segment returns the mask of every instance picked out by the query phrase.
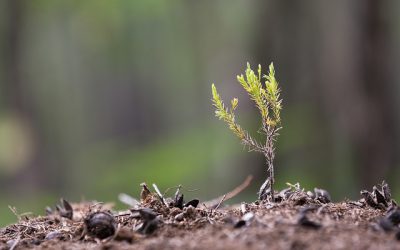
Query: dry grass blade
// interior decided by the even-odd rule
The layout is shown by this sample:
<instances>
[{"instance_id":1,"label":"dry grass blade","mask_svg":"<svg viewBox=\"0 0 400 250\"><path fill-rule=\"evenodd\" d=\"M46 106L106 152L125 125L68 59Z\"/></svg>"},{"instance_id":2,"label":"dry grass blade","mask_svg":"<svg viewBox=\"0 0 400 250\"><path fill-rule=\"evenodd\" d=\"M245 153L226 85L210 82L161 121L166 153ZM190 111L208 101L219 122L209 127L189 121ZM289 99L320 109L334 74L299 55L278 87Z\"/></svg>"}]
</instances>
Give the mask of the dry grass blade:
<instances>
[{"instance_id":1,"label":"dry grass blade","mask_svg":"<svg viewBox=\"0 0 400 250\"><path fill-rule=\"evenodd\" d=\"M246 178L242 183L231 191L212 200L204 202L204 205L209 208L215 208L222 203L236 196L237 195L249 186L253 178L252 174L246 177Z\"/></svg>"},{"instance_id":2,"label":"dry grass blade","mask_svg":"<svg viewBox=\"0 0 400 250\"><path fill-rule=\"evenodd\" d=\"M165 199L164 198L163 194L161 193L156 184L153 184L153 187L157 194L159 198L163 203L164 205L168 207L168 205Z\"/></svg>"},{"instance_id":3,"label":"dry grass blade","mask_svg":"<svg viewBox=\"0 0 400 250\"><path fill-rule=\"evenodd\" d=\"M12 245L10 246L9 250L14 250L17 246L20 241L20 236L18 236L14 241Z\"/></svg>"},{"instance_id":4,"label":"dry grass blade","mask_svg":"<svg viewBox=\"0 0 400 250\"><path fill-rule=\"evenodd\" d=\"M221 205L225 200L226 199L226 195L223 195L222 199L221 199L217 205L214 210L218 210Z\"/></svg>"}]
</instances>

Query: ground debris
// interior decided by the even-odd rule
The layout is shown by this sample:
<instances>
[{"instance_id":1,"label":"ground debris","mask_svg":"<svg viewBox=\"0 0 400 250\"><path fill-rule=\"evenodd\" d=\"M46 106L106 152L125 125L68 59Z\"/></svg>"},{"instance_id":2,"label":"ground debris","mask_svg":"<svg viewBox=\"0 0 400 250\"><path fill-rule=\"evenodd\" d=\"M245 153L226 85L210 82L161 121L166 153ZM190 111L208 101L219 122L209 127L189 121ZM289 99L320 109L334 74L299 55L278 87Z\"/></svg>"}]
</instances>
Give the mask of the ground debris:
<instances>
[{"instance_id":1,"label":"ground debris","mask_svg":"<svg viewBox=\"0 0 400 250\"><path fill-rule=\"evenodd\" d=\"M142 221L142 223L137 229L138 232L144 234L151 234L157 229L158 225L160 222L158 218L157 217L157 213L155 213L152 209L148 208L143 208L136 210L139 212L140 218Z\"/></svg>"},{"instance_id":2,"label":"ground debris","mask_svg":"<svg viewBox=\"0 0 400 250\"><path fill-rule=\"evenodd\" d=\"M101 239L104 239L113 236L116 231L116 221L113 215L109 212L101 211L102 212L98 212L90 213L84 220L86 232L89 236Z\"/></svg>"},{"instance_id":3,"label":"ground debris","mask_svg":"<svg viewBox=\"0 0 400 250\"><path fill-rule=\"evenodd\" d=\"M60 201L61 201L61 203L60 205L56 205L56 209L61 217L67 218L71 220L73 217L73 209L70 203L66 200L62 198Z\"/></svg>"},{"instance_id":4,"label":"ground debris","mask_svg":"<svg viewBox=\"0 0 400 250\"><path fill-rule=\"evenodd\" d=\"M315 188L314 187L315 199L321 202L322 203L330 203L331 201L331 197L329 193L327 193L329 192L323 189Z\"/></svg>"},{"instance_id":5,"label":"ground debris","mask_svg":"<svg viewBox=\"0 0 400 250\"><path fill-rule=\"evenodd\" d=\"M45 236L44 240L47 240L60 239L64 238L64 234L61 232L57 230L50 232Z\"/></svg>"},{"instance_id":6,"label":"ground debris","mask_svg":"<svg viewBox=\"0 0 400 250\"><path fill-rule=\"evenodd\" d=\"M326 190L318 188L314 188L314 191L306 191L301 187L299 183L293 184L287 183L288 187L280 191L276 191L274 197L274 202L292 202L296 205L300 206L310 204L326 204L332 202L330 194ZM272 203L270 202L262 201L265 203Z\"/></svg>"},{"instance_id":7,"label":"ground debris","mask_svg":"<svg viewBox=\"0 0 400 250\"><path fill-rule=\"evenodd\" d=\"M239 228L245 226L249 226L254 219L255 216L253 212L249 212L245 214L244 214L241 219L237 221L234 225L234 228Z\"/></svg>"},{"instance_id":8,"label":"ground debris","mask_svg":"<svg viewBox=\"0 0 400 250\"><path fill-rule=\"evenodd\" d=\"M388 213L386 217L387 217L389 221L391 221L392 224L396 226L400 224L400 210L399 208L395 208L395 209L388 211Z\"/></svg>"},{"instance_id":9,"label":"ground debris","mask_svg":"<svg viewBox=\"0 0 400 250\"><path fill-rule=\"evenodd\" d=\"M133 249L205 249L289 249L293 248L320 249L399 249L398 242L395 238L400 238L400 210L388 202L384 189L378 189L388 204L388 208L384 210L372 208L364 202L345 201L340 203L327 202L325 193L317 189L307 192L296 183L277 193L276 198L282 199L278 202L259 201L252 203L244 203L234 206L207 207L203 205L192 206L193 200L185 203L180 186L172 197L162 194L168 206L161 200L159 195L142 185L142 195L139 204L126 203L135 205L127 211L116 212L99 203L87 202L70 204L73 209L74 215L72 220L61 216L56 211L42 217L27 218L20 216L21 220L0 230L0 249L8 249L14 245L14 249ZM224 197L218 203L223 203ZM202 204L198 201L194 203Z\"/></svg>"},{"instance_id":10,"label":"ground debris","mask_svg":"<svg viewBox=\"0 0 400 250\"><path fill-rule=\"evenodd\" d=\"M175 197L174 204L171 204L171 205L180 209L183 209L184 203L183 194L178 193Z\"/></svg>"},{"instance_id":11,"label":"ground debris","mask_svg":"<svg viewBox=\"0 0 400 250\"><path fill-rule=\"evenodd\" d=\"M113 239L113 240L123 242L132 243L136 240L140 239L140 237L133 231L128 227L124 226L126 227L119 228L116 233Z\"/></svg>"},{"instance_id":12,"label":"ground debris","mask_svg":"<svg viewBox=\"0 0 400 250\"><path fill-rule=\"evenodd\" d=\"M145 202L149 199L151 199L151 194L152 194L148 187L146 183L141 183L140 185L142 188L140 196L140 199L141 203L147 203Z\"/></svg>"},{"instance_id":13,"label":"ground debris","mask_svg":"<svg viewBox=\"0 0 400 250\"><path fill-rule=\"evenodd\" d=\"M212 200L204 202L204 205L209 208L214 208L221 205L222 204L221 201L226 201L236 196L237 195L249 186L254 176L250 175L248 176L247 176L243 183L242 183L231 191Z\"/></svg>"},{"instance_id":14,"label":"ground debris","mask_svg":"<svg viewBox=\"0 0 400 250\"><path fill-rule=\"evenodd\" d=\"M6 227L0 231L0 249L2 249L2 242L6 243L6 249L14 248L20 249L24 247L39 245L47 241L66 241L75 238L80 233L81 223L75 222L69 219L55 215L50 215L44 217L40 216L33 218L28 219L30 220L21 219L15 224Z\"/></svg>"},{"instance_id":15,"label":"ground debris","mask_svg":"<svg viewBox=\"0 0 400 250\"><path fill-rule=\"evenodd\" d=\"M319 223L312 221L304 214L300 216L298 220L298 224L304 227L313 229L317 229L321 228L322 225Z\"/></svg>"},{"instance_id":16,"label":"ground debris","mask_svg":"<svg viewBox=\"0 0 400 250\"><path fill-rule=\"evenodd\" d=\"M377 224L379 227L381 229L386 232L389 232L394 231L399 232L400 230L399 226L400 222L400 209L398 208L394 208L388 211L387 211L386 215L382 217L377 220Z\"/></svg>"},{"instance_id":17,"label":"ground debris","mask_svg":"<svg viewBox=\"0 0 400 250\"><path fill-rule=\"evenodd\" d=\"M314 229L318 229L322 227L322 225L321 224L316 222L309 219L307 215L308 212L314 211L318 208L315 206L308 206L310 207L306 207L300 210L297 222L300 226L302 226L306 228Z\"/></svg>"},{"instance_id":18,"label":"ground debris","mask_svg":"<svg viewBox=\"0 0 400 250\"><path fill-rule=\"evenodd\" d=\"M120 193L118 196L119 201L120 201L125 204L129 206L130 207L135 207L140 205L140 202L136 199L127 194L123 193Z\"/></svg>"},{"instance_id":19,"label":"ground debris","mask_svg":"<svg viewBox=\"0 0 400 250\"><path fill-rule=\"evenodd\" d=\"M386 217L383 217L378 220L378 224L381 229L386 232L389 232L395 229L395 227L393 223Z\"/></svg>"},{"instance_id":20,"label":"ground debris","mask_svg":"<svg viewBox=\"0 0 400 250\"><path fill-rule=\"evenodd\" d=\"M187 207L191 206L195 208L198 206L199 202L199 201L198 199L195 199L191 200L183 205L185 206L183 207Z\"/></svg>"},{"instance_id":21,"label":"ground debris","mask_svg":"<svg viewBox=\"0 0 400 250\"><path fill-rule=\"evenodd\" d=\"M391 193L390 189L388 185L384 180L380 186L379 184L379 189L377 186L373 186L372 192L367 191L369 190L364 190L360 191L362 198L360 202L375 209L387 210L397 206L397 204L391 197Z\"/></svg>"}]
</instances>

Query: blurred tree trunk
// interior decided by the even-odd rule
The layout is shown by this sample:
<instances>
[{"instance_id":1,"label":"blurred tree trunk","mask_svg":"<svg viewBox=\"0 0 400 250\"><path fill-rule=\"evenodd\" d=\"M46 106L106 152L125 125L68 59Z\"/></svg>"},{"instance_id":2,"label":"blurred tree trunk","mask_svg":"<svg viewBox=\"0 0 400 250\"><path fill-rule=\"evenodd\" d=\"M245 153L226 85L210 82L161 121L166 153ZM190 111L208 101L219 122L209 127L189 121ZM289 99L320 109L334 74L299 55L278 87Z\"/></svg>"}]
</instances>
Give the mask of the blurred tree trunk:
<instances>
[{"instance_id":1,"label":"blurred tree trunk","mask_svg":"<svg viewBox=\"0 0 400 250\"><path fill-rule=\"evenodd\" d=\"M315 93L309 91L315 79L309 79L308 76L314 76L314 70L317 56L315 52L318 48L313 47L315 34L315 20L316 16L313 2L301 2L286 0L279 1L264 1L258 8L254 10L256 14L254 22L257 26L252 45L254 49L253 53L258 63L262 63L265 70L270 62L274 62L278 75L278 79L281 83L284 109L282 114L283 116L283 123L282 138L286 133L286 129L292 125L286 123L285 119L291 111L297 109L292 103L306 103L311 106L317 102L311 98ZM277 178L280 179L279 172L284 171L289 172L293 164L289 164L279 165L279 161L284 154L278 152L277 157ZM305 159L294 154L292 150L288 150L285 156L296 160ZM309 161L297 163L295 167L307 167ZM329 175L327 171L322 172L317 176L324 180L324 175ZM260 176L265 176L265 168L260 168ZM294 150L295 151L308 151L304 147ZM283 183L289 180L279 180ZM276 150L280 151L279 146ZM307 171L306 168L301 171Z\"/></svg>"},{"instance_id":2,"label":"blurred tree trunk","mask_svg":"<svg viewBox=\"0 0 400 250\"><path fill-rule=\"evenodd\" d=\"M383 15L386 2L369 0L370 1L346 1L324 2L314 1L296 4L290 1L265 1L263 7L257 8L256 22L259 27L255 35L255 49L254 53L260 62L279 61L282 76L280 78L286 88L291 88L284 95L286 105L291 102L300 88L315 91L315 103L321 111L321 119L326 119L330 133L332 148L324 149L330 151L332 161L323 166L327 169L326 182L334 182L336 186L343 186L339 192L348 193L346 189L355 185L369 187L380 182L395 165L396 113L394 99L390 93L395 90L390 81L394 81L393 74L390 70L390 38L389 26ZM302 75L313 75L312 79L302 79ZM297 93L300 96L308 96L309 93ZM308 80L313 86L304 86Z\"/></svg>"},{"instance_id":3,"label":"blurred tree trunk","mask_svg":"<svg viewBox=\"0 0 400 250\"><path fill-rule=\"evenodd\" d=\"M393 90L391 82L395 80L391 72L390 61L390 36L389 25L384 15L385 1L378 1L368 0L366 4L362 23L363 39L365 46L360 48L360 52L362 65L360 79L364 84L366 91L364 98L365 102L364 106L366 117L365 121L368 125L364 135L355 139L355 144L358 150L358 156L360 161L359 170L362 175L362 183L368 187L372 186L383 179L388 173L389 169L394 167L395 161L395 121L396 108L390 94Z\"/></svg>"},{"instance_id":4,"label":"blurred tree trunk","mask_svg":"<svg viewBox=\"0 0 400 250\"><path fill-rule=\"evenodd\" d=\"M337 2L318 6L322 9L320 17L321 23L320 30L322 37L321 44L322 48L317 69L319 80L314 84L321 85L321 93L320 100L323 105L326 116L333 125L332 136L334 144L334 155L345 160L336 160L336 177L345 176L352 172L354 179L354 183L359 187L369 188L373 185L379 183L388 173L389 168L394 166L394 153L393 146L395 142L393 118L395 113L390 93L392 89L390 82L393 78L388 70L389 47L388 26L384 21L381 11L386 2L369 0L371 1ZM347 143L351 146L346 148Z\"/></svg>"},{"instance_id":5,"label":"blurred tree trunk","mask_svg":"<svg viewBox=\"0 0 400 250\"><path fill-rule=\"evenodd\" d=\"M331 123L332 139L337 181L341 182L340 176L353 175L353 181L356 186L366 188L378 183L388 174L389 168L394 167L395 155L394 149L395 137L394 119L395 115L393 99L390 93L393 89L391 83L393 76L389 71L389 28L382 15L385 1L343 1L327 4L322 4L318 6L320 17L321 48L316 69L319 78L315 86L320 85L320 100L327 120Z\"/></svg>"},{"instance_id":6,"label":"blurred tree trunk","mask_svg":"<svg viewBox=\"0 0 400 250\"><path fill-rule=\"evenodd\" d=\"M22 88L20 78L20 65L19 61L20 57L20 46L21 24L23 21L23 9L22 5L20 1L15 1L9 0L6 5L6 9L8 9L7 21L7 25L5 29L5 33L2 37L9 38L4 41L3 53L4 57L3 56L5 71L5 93L7 93L3 96L7 99L7 103L14 112L21 113L25 113L24 102L25 99L22 94Z\"/></svg>"},{"instance_id":7,"label":"blurred tree trunk","mask_svg":"<svg viewBox=\"0 0 400 250\"><path fill-rule=\"evenodd\" d=\"M3 85L6 110L9 110L10 114L17 117L19 121L23 122L24 127L28 128L32 134L35 152L33 157L27 165L20 168L20 172L4 182L2 188L11 188L14 190L26 190L33 189L45 184L46 180L42 175L41 167L43 164L41 141L36 125L36 120L34 106L32 102L30 94L24 86L24 81L22 75L21 49L22 47L22 34L25 18L25 6L23 1L8 0L5 5L6 12L6 26L2 37L6 38L3 42L2 53L4 56L2 57L4 68L4 80Z\"/></svg>"}]
</instances>

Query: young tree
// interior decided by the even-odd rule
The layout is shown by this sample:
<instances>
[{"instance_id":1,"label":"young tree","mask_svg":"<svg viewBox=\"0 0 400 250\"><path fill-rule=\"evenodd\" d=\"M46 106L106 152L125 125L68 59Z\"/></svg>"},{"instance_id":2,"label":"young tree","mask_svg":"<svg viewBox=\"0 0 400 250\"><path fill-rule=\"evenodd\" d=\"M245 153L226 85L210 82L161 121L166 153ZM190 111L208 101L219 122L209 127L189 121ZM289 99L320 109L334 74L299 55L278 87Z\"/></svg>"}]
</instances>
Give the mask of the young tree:
<instances>
[{"instance_id":1,"label":"young tree","mask_svg":"<svg viewBox=\"0 0 400 250\"><path fill-rule=\"evenodd\" d=\"M273 63L270 64L268 75L261 76L261 65L258 66L257 74L252 70L249 63L247 63L247 68L245 72L245 76L241 75L237 75L237 80L249 95L254 102L260 113L262 122L261 129L257 132L265 134L265 143L260 143L251 137L249 133L240 126L236 121L234 112L238 105L238 98L231 99L231 108L225 106L213 82L212 85L212 98L213 104L216 109L215 114L220 120L224 120L228 125L230 130L238 137L244 145L248 147L250 151L257 151L263 153L265 157L269 175L265 182L261 186L258 194L260 200L269 200L274 201L274 191L273 186L275 181L274 176L274 168L273 163L275 156L275 150L274 143L278 135L278 131L282 128L281 123L280 112L282 108L282 101L280 98L280 90L275 75ZM265 80L263 85L261 80Z\"/></svg>"}]
</instances>

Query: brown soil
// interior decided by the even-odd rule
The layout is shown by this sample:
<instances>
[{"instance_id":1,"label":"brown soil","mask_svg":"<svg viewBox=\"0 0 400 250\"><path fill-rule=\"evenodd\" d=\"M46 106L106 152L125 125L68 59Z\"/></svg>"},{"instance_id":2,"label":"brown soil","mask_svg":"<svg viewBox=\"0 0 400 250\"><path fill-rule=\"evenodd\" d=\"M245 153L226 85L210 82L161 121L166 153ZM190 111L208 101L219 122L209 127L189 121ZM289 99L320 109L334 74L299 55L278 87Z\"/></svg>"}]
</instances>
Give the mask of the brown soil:
<instances>
[{"instance_id":1,"label":"brown soil","mask_svg":"<svg viewBox=\"0 0 400 250\"><path fill-rule=\"evenodd\" d=\"M0 230L0 249L170 249L400 249L399 232L400 213L395 203L373 208L365 199L355 202L348 201L340 203L322 202L299 189L292 192L280 202L258 202L228 207L215 207L222 204L205 206L202 202L198 207L188 206L181 208L173 206L180 205L175 196L175 201L161 198L154 193L143 193L140 203L129 211L111 214L109 206L90 203L72 204L73 214L68 213L68 203L64 204L55 212L43 217L30 218L22 216L17 224L11 225Z\"/></svg>"}]
</instances>

